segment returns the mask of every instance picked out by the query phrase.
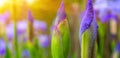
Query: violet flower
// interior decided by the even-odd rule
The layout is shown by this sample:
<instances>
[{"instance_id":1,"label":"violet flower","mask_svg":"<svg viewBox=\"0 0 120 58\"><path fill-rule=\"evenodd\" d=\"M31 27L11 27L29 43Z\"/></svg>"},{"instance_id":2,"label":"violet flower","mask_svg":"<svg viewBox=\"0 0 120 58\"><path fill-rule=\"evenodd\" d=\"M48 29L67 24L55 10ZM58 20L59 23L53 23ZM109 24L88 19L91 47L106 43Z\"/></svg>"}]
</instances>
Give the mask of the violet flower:
<instances>
[{"instance_id":1,"label":"violet flower","mask_svg":"<svg viewBox=\"0 0 120 58\"><path fill-rule=\"evenodd\" d=\"M54 22L53 22L51 27L50 30L52 32L53 32L55 25L59 24L59 22L64 20L66 17L66 13L64 7L64 2L62 1L60 6L57 12L56 18L55 18ZM53 36L51 35L50 35L51 37ZM52 34L52 33L51 32L51 34Z\"/></svg>"},{"instance_id":2,"label":"violet flower","mask_svg":"<svg viewBox=\"0 0 120 58\"><path fill-rule=\"evenodd\" d=\"M20 20L17 24L17 31L18 39L19 41L23 41L26 42L27 38L27 21L23 20L21 22Z\"/></svg>"},{"instance_id":3,"label":"violet flower","mask_svg":"<svg viewBox=\"0 0 120 58\"><path fill-rule=\"evenodd\" d=\"M25 36L27 36L27 25L28 25L26 20L22 20L22 21L17 22L17 33L18 37ZM42 21L40 21L34 20L34 29L37 33L39 31L37 30L45 31L47 28L46 23ZM10 41L11 40L14 38L14 24L13 23L9 23L11 24L7 25L6 30L6 35ZM26 37L24 39L26 42Z\"/></svg>"},{"instance_id":4,"label":"violet flower","mask_svg":"<svg viewBox=\"0 0 120 58\"><path fill-rule=\"evenodd\" d=\"M115 52L120 52L120 43L119 41L116 45L115 50Z\"/></svg>"},{"instance_id":5,"label":"violet flower","mask_svg":"<svg viewBox=\"0 0 120 58\"><path fill-rule=\"evenodd\" d=\"M22 58L30 58L30 54L28 50L23 50L22 54Z\"/></svg>"},{"instance_id":6,"label":"violet flower","mask_svg":"<svg viewBox=\"0 0 120 58\"><path fill-rule=\"evenodd\" d=\"M98 26L96 22L96 21L93 8L91 0L90 1L88 0L88 4L86 10L86 11L83 18L82 19L80 27L80 38L84 32L92 26L93 26L94 30L93 33L95 30L95 35L96 33L96 31L98 27Z\"/></svg>"},{"instance_id":7,"label":"violet flower","mask_svg":"<svg viewBox=\"0 0 120 58\"><path fill-rule=\"evenodd\" d=\"M110 18L109 14L108 13L108 9L109 11L107 0L95 0L94 8L98 13L98 17L100 18L101 22L104 22L102 23L107 22L108 22Z\"/></svg>"},{"instance_id":8,"label":"violet flower","mask_svg":"<svg viewBox=\"0 0 120 58\"><path fill-rule=\"evenodd\" d=\"M119 7L120 3L120 0L109 0L108 2L108 6L111 11L112 12L116 14L119 14L120 16L120 5Z\"/></svg>"},{"instance_id":9,"label":"violet flower","mask_svg":"<svg viewBox=\"0 0 120 58\"><path fill-rule=\"evenodd\" d=\"M24 19L23 21L19 21L17 24L17 34L19 35L24 33L27 32L27 23Z\"/></svg>"},{"instance_id":10,"label":"violet flower","mask_svg":"<svg viewBox=\"0 0 120 58\"><path fill-rule=\"evenodd\" d=\"M66 19L66 13L64 7L64 2L62 1L57 13L56 20L55 19L54 24L58 24L65 19Z\"/></svg>"},{"instance_id":11,"label":"violet flower","mask_svg":"<svg viewBox=\"0 0 120 58\"><path fill-rule=\"evenodd\" d=\"M2 39L0 39L0 56L5 56L6 52L6 45L4 40Z\"/></svg>"},{"instance_id":12,"label":"violet flower","mask_svg":"<svg viewBox=\"0 0 120 58\"><path fill-rule=\"evenodd\" d=\"M120 56L120 43L119 41L116 45L113 55L113 58L119 58Z\"/></svg>"},{"instance_id":13,"label":"violet flower","mask_svg":"<svg viewBox=\"0 0 120 58\"><path fill-rule=\"evenodd\" d=\"M19 21L17 24L17 34L18 36L24 34L26 31L27 33L27 22L25 21ZM14 24L12 22L6 26L6 35L8 38L9 39L13 39L14 37Z\"/></svg>"},{"instance_id":14,"label":"violet flower","mask_svg":"<svg viewBox=\"0 0 120 58\"><path fill-rule=\"evenodd\" d=\"M8 40L12 40L14 37L14 25L15 24L11 23L10 24L6 26L6 35L8 39Z\"/></svg>"},{"instance_id":15,"label":"violet flower","mask_svg":"<svg viewBox=\"0 0 120 58\"><path fill-rule=\"evenodd\" d=\"M119 0L95 0L94 7L94 8L98 13L98 17L100 18L101 22L106 23L104 22L108 22L112 17L115 21L116 19L116 22L119 22L118 17L117 17L120 12L120 11L117 10L120 10L120 7L118 6L120 2Z\"/></svg>"},{"instance_id":16,"label":"violet flower","mask_svg":"<svg viewBox=\"0 0 120 58\"><path fill-rule=\"evenodd\" d=\"M47 35L41 35L38 37L40 46L46 48L44 47L48 47L50 44L49 39Z\"/></svg>"},{"instance_id":17,"label":"violet flower","mask_svg":"<svg viewBox=\"0 0 120 58\"><path fill-rule=\"evenodd\" d=\"M54 26L58 24L66 18L66 13L64 7L64 2L62 1L60 6L57 12L56 18L55 19L53 23L52 24L51 29L50 27L51 32L53 32L54 28ZM51 33L51 34L52 34L53 33Z\"/></svg>"},{"instance_id":18,"label":"violet flower","mask_svg":"<svg viewBox=\"0 0 120 58\"><path fill-rule=\"evenodd\" d=\"M14 25L15 24L11 23L7 25L6 28L6 36L8 40L8 47L11 51L13 46L12 44L14 36Z\"/></svg>"},{"instance_id":19,"label":"violet flower","mask_svg":"<svg viewBox=\"0 0 120 58\"><path fill-rule=\"evenodd\" d=\"M47 30L47 26L45 22L36 20L34 20L34 30L39 30L43 31Z\"/></svg>"}]
</instances>

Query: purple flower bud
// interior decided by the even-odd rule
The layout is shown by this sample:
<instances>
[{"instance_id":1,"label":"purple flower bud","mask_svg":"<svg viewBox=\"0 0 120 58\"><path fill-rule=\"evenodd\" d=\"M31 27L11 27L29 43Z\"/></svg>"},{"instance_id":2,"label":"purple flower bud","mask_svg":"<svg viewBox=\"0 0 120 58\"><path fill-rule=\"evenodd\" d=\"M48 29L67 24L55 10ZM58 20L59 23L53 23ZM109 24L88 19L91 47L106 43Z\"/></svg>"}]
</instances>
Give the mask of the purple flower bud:
<instances>
[{"instance_id":1,"label":"purple flower bud","mask_svg":"<svg viewBox=\"0 0 120 58\"><path fill-rule=\"evenodd\" d=\"M28 13L27 17L28 21L30 21L32 24L34 20L34 18L32 14L31 11L28 11Z\"/></svg>"},{"instance_id":2,"label":"purple flower bud","mask_svg":"<svg viewBox=\"0 0 120 58\"><path fill-rule=\"evenodd\" d=\"M50 45L48 36L46 35L40 35L39 38L39 42L41 47L48 47Z\"/></svg>"},{"instance_id":3,"label":"purple flower bud","mask_svg":"<svg viewBox=\"0 0 120 58\"><path fill-rule=\"evenodd\" d=\"M39 21L35 20L34 23L34 29L36 30L40 30L45 31L47 28L47 26L45 22L41 21Z\"/></svg>"},{"instance_id":4,"label":"purple flower bud","mask_svg":"<svg viewBox=\"0 0 120 58\"><path fill-rule=\"evenodd\" d=\"M64 7L64 2L62 1L58 10L57 15L51 27L51 33L53 30L55 25L57 25L66 18L66 13Z\"/></svg>"},{"instance_id":5,"label":"purple flower bud","mask_svg":"<svg viewBox=\"0 0 120 58\"><path fill-rule=\"evenodd\" d=\"M83 12L79 14L79 18L82 19L85 13L85 11L83 11Z\"/></svg>"},{"instance_id":6,"label":"purple flower bud","mask_svg":"<svg viewBox=\"0 0 120 58\"><path fill-rule=\"evenodd\" d=\"M3 39L0 39L0 56L4 56L6 53L6 45Z\"/></svg>"},{"instance_id":7,"label":"purple flower bud","mask_svg":"<svg viewBox=\"0 0 120 58\"><path fill-rule=\"evenodd\" d=\"M66 15L64 7L64 2L62 1L58 10L56 20L57 18L56 23L56 24L60 24L58 23L66 18Z\"/></svg>"},{"instance_id":8,"label":"purple flower bud","mask_svg":"<svg viewBox=\"0 0 120 58\"><path fill-rule=\"evenodd\" d=\"M92 0L88 0L88 4L86 10L86 11L83 18L82 19L80 27L80 37L82 37L82 34L88 29L92 28L92 31L91 31L94 38L92 39L96 39L95 38L97 31L98 26L94 15L94 12L92 4ZM80 38L80 42L81 40L83 38Z\"/></svg>"},{"instance_id":9,"label":"purple flower bud","mask_svg":"<svg viewBox=\"0 0 120 58\"><path fill-rule=\"evenodd\" d=\"M88 1L88 3L86 11L83 18L82 19L80 29L80 33L82 36L82 33L88 29L91 25L91 24L94 19L94 12L92 4L92 1Z\"/></svg>"}]
</instances>

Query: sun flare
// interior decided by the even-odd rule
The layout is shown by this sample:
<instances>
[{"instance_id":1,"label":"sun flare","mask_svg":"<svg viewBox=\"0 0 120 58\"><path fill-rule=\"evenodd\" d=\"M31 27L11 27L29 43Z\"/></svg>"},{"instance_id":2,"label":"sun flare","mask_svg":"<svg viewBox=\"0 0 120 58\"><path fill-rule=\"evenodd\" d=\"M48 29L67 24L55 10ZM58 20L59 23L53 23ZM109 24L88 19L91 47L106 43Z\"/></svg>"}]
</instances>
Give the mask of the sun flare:
<instances>
[{"instance_id":1,"label":"sun flare","mask_svg":"<svg viewBox=\"0 0 120 58\"><path fill-rule=\"evenodd\" d=\"M26 0L26 2L29 4L31 4L35 1L33 0Z\"/></svg>"},{"instance_id":2,"label":"sun flare","mask_svg":"<svg viewBox=\"0 0 120 58\"><path fill-rule=\"evenodd\" d=\"M4 5L6 2L6 0L0 0L0 7L4 6Z\"/></svg>"}]
</instances>

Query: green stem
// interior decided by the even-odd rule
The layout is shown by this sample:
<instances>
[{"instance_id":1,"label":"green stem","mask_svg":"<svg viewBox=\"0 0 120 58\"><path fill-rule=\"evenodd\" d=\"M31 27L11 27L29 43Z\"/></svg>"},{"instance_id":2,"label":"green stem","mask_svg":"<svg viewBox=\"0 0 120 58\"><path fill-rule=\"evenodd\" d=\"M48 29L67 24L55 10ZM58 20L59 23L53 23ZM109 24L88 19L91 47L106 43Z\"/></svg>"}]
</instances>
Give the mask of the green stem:
<instances>
[{"instance_id":1,"label":"green stem","mask_svg":"<svg viewBox=\"0 0 120 58\"><path fill-rule=\"evenodd\" d=\"M92 34L90 30L89 29L87 30L83 33L82 37L81 50L81 58L94 58L95 57L94 52L94 45L95 41L93 40L92 39L92 35L91 37Z\"/></svg>"},{"instance_id":2,"label":"green stem","mask_svg":"<svg viewBox=\"0 0 120 58\"><path fill-rule=\"evenodd\" d=\"M20 56L20 52L18 44L17 35L17 30L16 21L14 24L14 36L15 46L16 58L22 58Z\"/></svg>"}]
</instances>

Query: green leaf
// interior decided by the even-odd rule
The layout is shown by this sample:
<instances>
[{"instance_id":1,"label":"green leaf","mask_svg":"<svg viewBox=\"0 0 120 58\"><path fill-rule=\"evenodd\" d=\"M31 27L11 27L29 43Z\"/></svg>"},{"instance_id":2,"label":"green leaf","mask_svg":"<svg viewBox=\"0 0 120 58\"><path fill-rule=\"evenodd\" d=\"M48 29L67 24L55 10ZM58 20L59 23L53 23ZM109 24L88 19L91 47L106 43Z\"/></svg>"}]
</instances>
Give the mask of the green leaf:
<instances>
[{"instance_id":1,"label":"green leaf","mask_svg":"<svg viewBox=\"0 0 120 58\"><path fill-rule=\"evenodd\" d=\"M103 57L104 49L104 41L106 33L106 29L107 31L106 26L106 25L100 22L98 22L99 28L98 29L99 37L98 42L99 40L99 47L101 47L97 49L100 50L98 52L100 55L100 57Z\"/></svg>"},{"instance_id":2,"label":"green leaf","mask_svg":"<svg viewBox=\"0 0 120 58\"><path fill-rule=\"evenodd\" d=\"M62 36L62 41L63 49L64 57L67 58L68 56L69 51L70 47L70 32L68 22L66 18L64 21L61 21L58 28L60 29L60 32Z\"/></svg>"},{"instance_id":3,"label":"green leaf","mask_svg":"<svg viewBox=\"0 0 120 58\"><path fill-rule=\"evenodd\" d=\"M94 44L95 42L92 36L92 33L90 29L88 29L82 34L82 38L81 49L81 58L91 58L95 56L93 55L94 53Z\"/></svg>"},{"instance_id":4,"label":"green leaf","mask_svg":"<svg viewBox=\"0 0 120 58\"><path fill-rule=\"evenodd\" d=\"M62 40L60 36L61 35L56 32L53 32L52 37L51 47L52 55L53 58L64 58L63 53L62 45L61 40Z\"/></svg>"}]
</instances>

